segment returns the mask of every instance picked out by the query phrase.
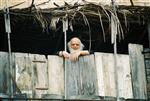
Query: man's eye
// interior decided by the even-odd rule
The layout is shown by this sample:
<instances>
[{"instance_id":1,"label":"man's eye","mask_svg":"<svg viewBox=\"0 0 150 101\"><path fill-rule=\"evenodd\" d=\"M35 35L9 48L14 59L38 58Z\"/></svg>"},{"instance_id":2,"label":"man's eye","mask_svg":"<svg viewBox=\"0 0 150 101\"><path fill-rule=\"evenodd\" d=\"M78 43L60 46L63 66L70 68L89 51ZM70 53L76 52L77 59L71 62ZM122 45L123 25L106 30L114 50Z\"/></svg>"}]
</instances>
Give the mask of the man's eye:
<instances>
[{"instance_id":1,"label":"man's eye","mask_svg":"<svg viewBox=\"0 0 150 101\"><path fill-rule=\"evenodd\" d=\"M76 46L74 45L79 46L79 44L78 44L72 44L72 46Z\"/></svg>"}]
</instances>

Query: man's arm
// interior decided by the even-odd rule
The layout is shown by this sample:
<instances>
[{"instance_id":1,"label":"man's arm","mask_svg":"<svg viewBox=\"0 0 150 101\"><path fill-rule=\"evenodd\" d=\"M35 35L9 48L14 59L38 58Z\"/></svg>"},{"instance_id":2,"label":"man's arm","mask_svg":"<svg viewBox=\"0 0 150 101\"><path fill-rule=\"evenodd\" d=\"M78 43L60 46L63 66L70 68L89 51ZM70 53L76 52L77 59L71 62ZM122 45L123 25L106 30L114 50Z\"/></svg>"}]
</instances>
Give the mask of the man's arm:
<instances>
[{"instance_id":1,"label":"man's arm","mask_svg":"<svg viewBox=\"0 0 150 101\"><path fill-rule=\"evenodd\" d=\"M89 55L91 53L87 50L81 50L80 53L81 56Z\"/></svg>"},{"instance_id":2,"label":"man's arm","mask_svg":"<svg viewBox=\"0 0 150 101\"><path fill-rule=\"evenodd\" d=\"M70 59L73 61L77 61L80 55L81 56L89 55L91 53L87 50L80 50L80 51L73 53L70 54Z\"/></svg>"}]
</instances>

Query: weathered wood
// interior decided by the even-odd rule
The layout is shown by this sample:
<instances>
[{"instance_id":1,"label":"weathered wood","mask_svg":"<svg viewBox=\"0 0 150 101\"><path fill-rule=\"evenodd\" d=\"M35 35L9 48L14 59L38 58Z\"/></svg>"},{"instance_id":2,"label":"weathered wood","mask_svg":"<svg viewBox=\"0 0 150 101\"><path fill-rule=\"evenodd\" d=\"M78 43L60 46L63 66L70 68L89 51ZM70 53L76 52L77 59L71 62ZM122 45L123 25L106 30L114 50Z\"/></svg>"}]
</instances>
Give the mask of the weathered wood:
<instances>
[{"instance_id":1,"label":"weathered wood","mask_svg":"<svg viewBox=\"0 0 150 101\"><path fill-rule=\"evenodd\" d=\"M114 61L114 56L113 54L105 53L97 53L96 51L95 56L95 60L97 71L98 83L98 87L99 91L98 91L100 96L109 96L116 97L117 90L119 95L119 97L128 98L133 98L132 93L131 76L130 73L129 56L125 55L117 55L117 62L116 67L117 65L117 71L115 72ZM118 78L117 82L118 84L115 83L115 73L117 73L118 73ZM119 85L118 86L118 87L115 86ZM117 87L118 89L118 90L116 89Z\"/></svg>"},{"instance_id":2,"label":"weathered wood","mask_svg":"<svg viewBox=\"0 0 150 101\"><path fill-rule=\"evenodd\" d=\"M143 49L143 46L141 45L133 44L129 44L129 52L130 62L132 77L133 93L133 97L136 99L147 99L147 95L146 84L146 75L145 70L144 57L142 53Z\"/></svg>"},{"instance_id":3,"label":"weathered wood","mask_svg":"<svg viewBox=\"0 0 150 101\"><path fill-rule=\"evenodd\" d=\"M149 100L150 98L150 48L146 48L145 50L144 48L144 56L146 69L146 73L147 85L147 96Z\"/></svg>"},{"instance_id":4,"label":"weathered wood","mask_svg":"<svg viewBox=\"0 0 150 101\"><path fill-rule=\"evenodd\" d=\"M129 55L123 55L117 54L117 72L115 72L114 65L114 55L106 53L97 53L97 51L94 55L84 56L79 58L79 61L75 62L68 60L67 59L65 69L64 67L65 63L61 57L56 56L52 55L48 56L48 62L44 55L33 54L15 53L12 55L14 59L16 71L16 78L17 84L20 89L23 93L27 93L28 95L32 94L33 96L31 97L45 98L62 99L65 94L64 87L66 87L66 94L67 98L72 99L96 99L101 98L97 96L107 96L116 97L116 93L115 74L113 73L118 73L118 91L119 97L128 98L133 98L133 94L136 95L136 99L144 99L144 94L146 94L145 90L146 88L146 84L144 80L145 78L145 69L140 67L143 67L143 56L141 52L142 48L137 45L132 46L133 49L130 48L130 64L129 61ZM8 93L9 91L10 83L8 83L10 80L9 74L7 74L9 70L8 65L8 53L2 52L2 55L0 52L0 93ZM132 80L131 78L130 69L130 65L132 69ZM131 79L133 84L133 93L132 90ZM66 70L66 74L64 74L64 70ZM64 81L66 77L66 85ZM7 80L4 82L5 78ZM64 75L66 76L64 79Z\"/></svg>"},{"instance_id":5,"label":"weathered wood","mask_svg":"<svg viewBox=\"0 0 150 101\"><path fill-rule=\"evenodd\" d=\"M48 82L49 80L48 94L50 94L49 97L52 95L55 95L55 97L60 98L62 96L64 96L64 69L63 62L63 58L56 56L51 55L49 56L48 57L48 80L49 78Z\"/></svg>"},{"instance_id":6,"label":"weathered wood","mask_svg":"<svg viewBox=\"0 0 150 101\"><path fill-rule=\"evenodd\" d=\"M47 60L45 56L43 55L35 54L30 54L30 56L32 55L33 58L32 62L33 66L33 70L32 79L34 82L33 87L34 85L34 90L32 91L36 94L34 96L37 98L41 98L43 94L47 94L48 86L48 77L47 64Z\"/></svg>"},{"instance_id":7,"label":"weathered wood","mask_svg":"<svg viewBox=\"0 0 150 101\"><path fill-rule=\"evenodd\" d=\"M150 49L150 18L149 16L148 23L148 37L149 47Z\"/></svg>"},{"instance_id":8,"label":"weathered wood","mask_svg":"<svg viewBox=\"0 0 150 101\"><path fill-rule=\"evenodd\" d=\"M118 81L119 85L118 83L119 88L118 86L119 90L119 97L122 97L127 99L128 98L133 98L132 85L131 76L131 72L129 60L129 56L127 55L122 55L118 54L117 57L117 65L118 77Z\"/></svg>"},{"instance_id":9,"label":"weathered wood","mask_svg":"<svg viewBox=\"0 0 150 101\"><path fill-rule=\"evenodd\" d=\"M8 53L4 52L0 52L0 93L6 94L10 94L10 85L11 87L10 83L11 79L10 77L9 66L8 57Z\"/></svg>"},{"instance_id":10,"label":"weathered wood","mask_svg":"<svg viewBox=\"0 0 150 101\"><path fill-rule=\"evenodd\" d=\"M88 97L97 95L98 94L97 91L98 91L97 84L97 79L96 70L95 66L94 55L91 55L89 56L80 57L79 59L80 60L75 62L68 60L66 60L66 64L65 68L66 72L66 97L69 98L76 98L81 97L79 98L84 99L84 96Z\"/></svg>"},{"instance_id":11,"label":"weathered wood","mask_svg":"<svg viewBox=\"0 0 150 101\"><path fill-rule=\"evenodd\" d=\"M95 57L98 74L99 75L98 78L100 86L98 87L100 87L99 90L103 89L103 90L98 92L101 94L103 94L103 96L112 96L116 97L116 91L115 87L116 89L115 82L114 68L114 64L113 55L107 54L101 54L95 53ZM100 70L100 74L99 72ZM102 64L99 64L100 63Z\"/></svg>"},{"instance_id":12,"label":"weathered wood","mask_svg":"<svg viewBox=\"0 0 150 101\"><path fill-rule=\"evenodd\" d=\"M32 72L31 67L31 62L29 58L29 55L28 54L20 53L15 53L15 59L16 73L16 78L17 84L21 90L31 90L31 70Z\"/></svg>"},{"instance_id":13,"label":"weathered wood","mask_svg":"<svg viewBox=\"0 0 150 101\"><path fill-rule=\"evenodd\" d=\"M47 64L47 60L45 56L43 55L34 54L34 60L32 60L32 61L34 65L35 71L34 71L36 79L35 77L35 81L36 80L35 84L35 88L37 89L41 89L42 90L43 89L44 90L48 89L48 79Z\"/></svg>"},{"instance_id":14,"label":"weathered wood","mask_svg":"<svg viewBox=\"0 0 150 101\"><path fill-rule=\"evenodd\" d=\"M25 53L27 54L23 53L13 53L14 55L15 66L16 72L16 81L18 88L24 93L26 93L30 95L32 94L31 90L32 92L32 70L33 64L32 66L31 56L30 58L29 54Z\"/></svg>"}]
</instances>

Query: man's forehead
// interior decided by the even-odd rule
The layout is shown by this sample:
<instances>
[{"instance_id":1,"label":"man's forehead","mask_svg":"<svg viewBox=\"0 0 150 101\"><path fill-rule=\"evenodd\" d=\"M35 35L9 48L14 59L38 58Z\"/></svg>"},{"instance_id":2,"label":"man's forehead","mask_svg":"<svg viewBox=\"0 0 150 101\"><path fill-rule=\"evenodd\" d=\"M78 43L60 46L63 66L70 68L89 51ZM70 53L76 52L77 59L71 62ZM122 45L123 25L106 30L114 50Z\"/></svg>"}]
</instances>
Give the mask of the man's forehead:
<instances>
[{"instance_id":1,"label":"man's forehead","mask_svg":"<svg viewBox=\"0 0 150 101\"><path fill-rule=\"evenodd\" d=\"M80 39L78 38L74 38L70 40L72 41L70 42L76 42L80 43Z\"/></svg>"}]
</instances>

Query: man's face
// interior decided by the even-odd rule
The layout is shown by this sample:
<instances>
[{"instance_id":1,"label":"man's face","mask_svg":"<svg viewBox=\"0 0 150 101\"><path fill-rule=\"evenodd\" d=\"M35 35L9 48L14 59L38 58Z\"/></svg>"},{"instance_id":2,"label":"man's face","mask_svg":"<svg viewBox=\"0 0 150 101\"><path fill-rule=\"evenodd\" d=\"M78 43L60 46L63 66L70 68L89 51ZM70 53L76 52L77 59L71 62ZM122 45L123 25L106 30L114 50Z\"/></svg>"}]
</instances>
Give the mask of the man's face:
<instances>
[{"instance_id":1,"label":"man's face","mask_svg":"<svg viewBox=\"0 0 150 101\"><path fill-rule=\"evenodd\" d=\"M81 49L80 48L80 40L77 38L73 38L71 41L71 48L75 50Z\"/></svg>"}]
</instances>

